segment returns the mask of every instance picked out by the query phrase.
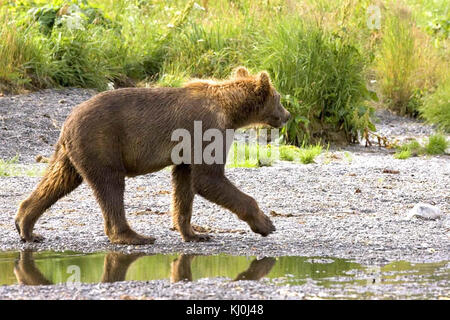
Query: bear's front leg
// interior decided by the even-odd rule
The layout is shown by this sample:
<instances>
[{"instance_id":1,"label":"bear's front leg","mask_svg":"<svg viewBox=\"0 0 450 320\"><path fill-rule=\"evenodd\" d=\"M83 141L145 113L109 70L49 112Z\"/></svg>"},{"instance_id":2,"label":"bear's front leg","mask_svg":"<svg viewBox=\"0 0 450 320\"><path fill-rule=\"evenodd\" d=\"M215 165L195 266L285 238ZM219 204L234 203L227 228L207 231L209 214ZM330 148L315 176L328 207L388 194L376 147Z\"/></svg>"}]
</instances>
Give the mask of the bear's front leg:
<instances>
[{"instance_id":1,"label":"bear's front leg","mask_svg":"<svg viewBox=\"0 0 450 320\"><path fill-rule=\"evenodd\" d=\"M171 274L170 279L171 283L173 283L181 281L192 281L192 276L191 265L192 261L195 257L195 255L183 254L180 255L180 256L171 263Z\"/></svg>"},{"instance_id":2,"label":"bear's front leg","mask_svg":"<svg viewBox=\"0 0 450 320\"><path fill-rule=\"evenodd\" d=\"M181 164L173 166L172 173L172 195L171 212L173 220L173 228L179 231L184 241L206 241L210 240L210 236L206 234L198 234L194 232L191 223L192 209L194 196L194 192L192 182L191 165Z\"/></svg>"},{"instance_id":3,"label":"bear's front leg","mask_svg":"<svg viewBox=\"0 0 450 320\"><path fill-rule=\"evenodd\" d=\"M26 251L21 251L19 255L19 259L15 262L14 273L16 277L18 283L22 285L50 285L52 284L40 271L35 264L35 261L33 257L33 251L25 250Z\"/></svg>"},{"instance_id":4,"label":"bear's front leg","mask_svg":"<svg viewBox=\"0 0 450 320\"><path fill-rule=\"evenodd\" d=\"M109 252L104 259L104 267L101 282L106 283L116 282L125 280L126 274L131 264L136 260L144 255L144 253L125 254L118 252Z\"/></svg>"},{"instance_id":5,"label":"bear's front leg","mask_svg":"<svg viewBox=\"0 0 450 320\"><path fill-rule=\"evenodd\" d=\"M266 236L275 231L275 228L269 217L264 214L260 209L256 201L251 197L242 192L227 179L224 174L224 169L222 165L198 165L194 166L193 179L194 186L197 193L208 200L228 209L237 215L239 219L247 222L253 232Z\"/></svg>"}]
</instances>

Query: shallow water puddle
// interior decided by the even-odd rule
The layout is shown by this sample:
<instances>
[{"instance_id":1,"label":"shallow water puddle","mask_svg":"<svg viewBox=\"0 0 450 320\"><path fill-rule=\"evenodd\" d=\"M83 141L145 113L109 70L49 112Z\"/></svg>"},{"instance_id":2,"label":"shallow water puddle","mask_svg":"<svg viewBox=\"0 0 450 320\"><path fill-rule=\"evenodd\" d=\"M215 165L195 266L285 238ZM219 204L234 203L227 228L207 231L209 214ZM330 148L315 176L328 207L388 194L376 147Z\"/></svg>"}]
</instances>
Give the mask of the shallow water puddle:
<instances>
[{"instance_id":1,"label":"shallow water puddle","mask_svg":"<svg viewBox=\"0 0 450 320\"><path fill-rule=\"evenodd\" d=\"M405 261L394 262L383 266L365 266L345 259L289 256L273 258L269 257L259 258L254 257L223 255L212 255L160 254L148 255L144 254L102 253L87 254L71 252L42 252L23 251L19 252L0 252L0 285L22 284L33 285L53 284L79 281L85 283L111 282L129 280L150 280L169 279L173 282L182 281L195 281L202 278L222 277L237 280L259 280L265 278L277 284L295 284L300 285L312 280L319 285L330 288L346 282L364 286L375 284L405 283L410 282L425 284L449 280L449 261L435 263L413 264Z\"/></svg>"}]
</instances>

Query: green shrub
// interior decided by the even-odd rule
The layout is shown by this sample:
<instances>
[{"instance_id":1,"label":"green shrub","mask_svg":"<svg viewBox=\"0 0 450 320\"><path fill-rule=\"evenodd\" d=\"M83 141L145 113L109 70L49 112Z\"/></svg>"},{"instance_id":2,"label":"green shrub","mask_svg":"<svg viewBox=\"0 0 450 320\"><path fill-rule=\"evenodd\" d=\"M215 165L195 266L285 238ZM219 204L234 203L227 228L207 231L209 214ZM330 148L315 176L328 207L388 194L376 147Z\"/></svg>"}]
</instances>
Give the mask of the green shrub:
<instances>
[{"instance_id":1,"label":"green shrub","mask_svg":"<svg viewBox=\"0 0 450 320\"><path fill-rule=\"evenodd\" d=\"M300 149L300 162L304 164L307 164L314 163L314 159L322 152L322 147L319 143L315 145L311 145L307 147L304 147Z\"/></svg>"},{"instance_id":2,"label":"green shrub","mask_svg":"<svg viewBox=\"0 0 450 320\"><path fill-rule=\"evenodd\" d=\"M424 148L425 148L426 153L430 155L436 155L445 153L446 149L448 148L450 144L447 140L445 136L441 134L436 134L430 136L427 143Z\"/></svg>"},{"instance_id":3,"label":"green shrub","mask_svg":"<svg viewBox=\"0 0 450 320\"><path fill-rule=\"evenodd\" d=\"M394 154L394 158L403 160L406 159L410 158L411 156L411 152L408 150L404 150L397 152Z\"/></svg>"},{"instance_id":4,"label":"green shrub","mask_svg":"<svg viewBox=\"0 0 450 320\"><path fill-rule=\"evenodd\" d=\"M289 161L302 162L300 163L306 164L313 163L315 158L322 152L322 147L318 142L318 144L305 147L304 145L300 148L295 146L287 145L279 145L279 152L280 160Z\"/></svg>"},{"instance_id":5,"label":"green shrub","mask_svg":"<svg viewBox=\"0 0 450 320\"><path fill-rule=\"evenodd\" d=\"M300 157L300 148L294 146L288 145L281 145L280 144L279 149L280 160L289 161L298 161Z\"/></svg>"},{"instance_id":6,"label":"green shrub","mask_svg":"<svg viewBox=\"0 0 450 320\"><path fill-rule=\"evenodd\" d=\"M427 143L423 146L415 139L398 147L394 157L398 159L406 159L412 156L416 156L425 154L434 155L443 154L450 145L445 136L439 133L437 134L431 135L428 139Z\"/></svg>"},{"instance_id":7,"label":"green shrub","mask_svg":"<svg viewBox=\"0 0 450 320\"><path fill-rule=\"evenodd\" d=\"M343 140L349 142L357 141L358 134L368 127L375 129L369 118L373 110L364 104L364 100L369 98L369 93L366 88L364 76L364 59L357 46L346 36L329 32L312 23L307 23L296 17L277 21L276 25L270 35L262 42L258 52L262 67L270 72L275 85L283 95L283 103L289 110L293 117L282 133L289 144L299 145L308 140L314 141L323 138L327 140ZM326 135L330 132L342 132L341 137L330 135Z\"/></svg>"},{"instance_id":8,"label":"green shrub","mask_svg":"<svg viewBox=\"0 0 450 320\"><path fill-rule=\"evenodd\" d=\"M376 62L376 68L378 81L384 100L390 109L395 111L402 115L414 112L407 107L414 90L414 72L417 67L417 57L415 49L415 39L413 31L413 23L412 16L403 8L395 7L385 12L387 16L384 22L383 27L382 41Z\"/></svg>"},{"instance_id":9,"label":"green shrub","mask_svg":"<svg viewBox=\"0 0 450 320\"><path fill-rule=\"evenodd\" d=\"M245 51L242 47L242 27L238 24L229 23L224 25L216 24L205 26L190 22L176 37L177 46L168 46L162 69L165 74L177 74L182 73L187 74L192 77L204 77L225 78L229 76L233 67L243 64Z\"/></svg>"},{"instance_id":10,"label":"green shrub","mask_svg":"<svg viewBox=\"0 0 450 320\"><path fill-rule=\"evenodd\" d=\"M50 63L52 67L51 77L54 82L61 86L68 87L72 86L79 87L91 87L105 90L108 82L113 81L115 76L119 74L118 67L108 58L109 49L111 49L111 42L106 32L101 36L97 33L102 31L94 27L93 29L82 32L77 32L73 33L68 30L53 31L49 40L52 46L49 50L50 59Z\"/></svg>"},{"instance_id":11,"label":"green shrub","mask_svg":"<svg viewBox=\"0 0 450 320\"><path fill-rule=\"evenodd\" d=\"M420 108L421 116L426 119L427 122L435 124L441 129L447 132L450 132L450 77L447 77L446 81L445 81L439 86L435 92L424 99L424 104Z\"/></svg>"},{"instance_id":12,"label":"green shrub","mask_svg":"<svg viewBox=\"0 0 450 320\"><path fill-rule=\"evenodd\" d=\"M418 141L414 139L410 142L402 145L397 149L399 149L399 153L406 152L403 154L409 154L409 156L417 156L423 153L424 151L423 147L422 147Z\"/></svg>"},{"instance_id":13,"label":"green shrub","mask_svg":"<svg viewBox=\"0 0 450 320\"><path fill-rule=\"evenodd\" d=\"M16 156L8 160L0 159L0 177L10 176L15 175L16 170L17 171L15 167L18 161L18 156Z\"/></svg>"},{"instance_id":14,"label":"green shrub","mask_svg":"<svg viewBox=\"0 0 450 320\"><path fill-rule=\"evenodd\" d=\"M27 88L31 87L33 83L31 66L42 54L39 49L34 40L34 35L33 31L23 26L16 25L14 20L9 17L7 11L0 10L0 91L17 91L23 88Z\"/></svg>"},{"instance_id":15,"label":"green shrub","mask_svg":"<svg viewBox=\"0 0 450 320\"><path fill-rule=\"evenodd\" d=\"M266 166L271 166L274 162L272 151L273 153L273 147L270 145L265 146L252 143L251 144L238 142L234 141L232 145L229 152L227 162L227 167L245 167L250 168Z\"/></svg>"},{"instance_id":16,"label":"green shrub","mask_svg":"<svg viewBox=\"0 0 450 320\"><path fill-rule=\"evenodd\" d=\"M433 10L424 9L425 3L423 3L413 12L411 7L399 0L398 2L388 2L383 14L385 18L382 24L381 40L374 66L378 81L378 86L386 106L400 115L407 115L418 116L424 100L429 93L434 91L436 87L446 75L448 68L448 55L445 51L446 44L424 32L427 28L422 21L423 17L416 18L426 11L431 17ZM440 7L437 2L431 6ZM429 22L430 17L426 17ZM418 21L419 27L415 22Z\"/></svg>"}]
</instances>

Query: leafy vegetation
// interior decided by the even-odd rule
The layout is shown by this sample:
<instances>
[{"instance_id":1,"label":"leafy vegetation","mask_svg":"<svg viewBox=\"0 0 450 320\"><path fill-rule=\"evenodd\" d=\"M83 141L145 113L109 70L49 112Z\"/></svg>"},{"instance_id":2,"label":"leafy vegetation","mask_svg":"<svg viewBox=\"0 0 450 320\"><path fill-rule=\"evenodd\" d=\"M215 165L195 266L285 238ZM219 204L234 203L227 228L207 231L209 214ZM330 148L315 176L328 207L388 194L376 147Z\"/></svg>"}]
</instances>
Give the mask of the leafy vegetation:
<instances>
[{"instance_id":1,"label":"leafy vegetation","mask_svg":"<svg viewBox=\"0 0 450 320\"><path fill-rule=\"evenodd\" d=\"M280 91L288 94L284 95L284 103L294 116L283 132L287 142L300 146L305 139L314 141L324 138L328 140L357 141L358 132L362 132L365 128L373 126L369 117L373 110L363 103L369 96L364 77L364 58L357 46L350 38L325 31L318 25L307 25L299 18L293 17L289 20L285 18L278 23L274 30L274 35L266 39L261 46L258 55L262 60L261 66L272 74L276 86ZM344 135L335 140L326 136L328 132L340 132Z\"/></svg>"},{"instance_id":2,"label":"leafy vegetation","mask_svg":"<svg viewBox=\"0 0 450 320\"><path fill-rule=\"evenodd\" d=\"M445 131L450 133L450 76L436 89L436 91L424 99L424 103L420 108L421 113L423 118L424 118L430 123L434 123L441 129Z\"/></svg>"},{"instance_id":3,"label":"leafy vegetation","mask_svg":"<svg viewBox=\"0 0 450 320\"><path fill-rule=\"evenodd\" d=\"M269 145L261 145L254 143L243 143L234 141L232 145L229 152L227 162L227 167L244 167L249 168L267 166L271 166L276 159L276 149Z\"/></svg>"},{"instance_id":4,"label":"leafy vegetation","mask_svg":"<svg viewBox=\"0 0 450 320\"><path fill-rule=\"evenodd\" d=\"M402 1L388 1L383 12L385 17L384 26L381 31L382 36L374 67L376 72L380 92L388 108L402 115L419 115L420 111L424 112L426 108L422 107L424 98L444 81L449 66L448 39L448 21L440 25L439 21L449 19L448 4L436 0L431 7L429 1L409 1L409 6Z\"/></svg>"},{"instance_id":5,"label":"leafy vegetation","mask_svg":"<svg viewBox=\"0 0 450 320\"><path fill-rule=\"evenodd\" d=\"M418 141L414 139L408 143L406 143L398 147L398 152L394 154L394 157L398 159L406 159L412 156L416 156L420 155L424 153L424 149L423 148Z\"/></svg>"},{"instance_id":6,"label":"leafy vegetation","mask_svg":"<svg viewBox=\"0 0 450 320\"><path fill-rule=\"evenodd\" d=\"M406 159L412 156L417 156L426 154L431 155L435 155L444 154L446 150L450 145L450 143L443 134L437 133L438 134L431 135L425 145L423 147L417 140L413 140L398 147L397 152L393 155L397 159Z\"/></svg>"},{"instance_id":7,"label":"leafy vegetation","mask_svg":"<svg viewBox=\"0 0 450 320\"><path fill-rule=\"evenodd\" d=\"M13 171L14 163L15 165L18 161L18 156L17 156L8 160L0 159L0 177L9 176L11 176L14 170Z\"/></svg>"},{"instance_id":8,"label":"leafy vegetation","mask_svg":"<svg viewBox=\"0 0 450 320\"><path fill-rule=\"evenodd\" d=\"M0 159L0 177L23 176L42 176L44 171L43 167L31 165L23 165L19 164L19 157L18 155L8 160Z\"/></svg>"},{"instance_id":9,"label":"leafy vegetation","mask_svg":"<svg viewBox=\"0 0 450 320\"><path fill-rule=\"evenodd\" d=\"M371 119L374 101L378 100L375 90L388 107L403 114L421 115L426 119L448 130L448 84L443 80L448 69L448 4L444 1L409 0L404 3L391 0L378 4L381 10L381 29L372 29L367 26L369 0L311 1L289 1L279 0L269 1L231 0L227 1L91 0L34 0L0 1L0 91L15 92L25 89L34 89L63 86L91 87L103 90L112 87L139 85L179 86L190 77L227 78L234 67L245 64L255 72L264 69L268 70L287 107L294 116L282 131L284 142L298 146L319 141L356 142L364 132L376 130Z\"/></svg>"},{"instance_id":10,"label":"leafy vegetation","mask_svg":"<svg viewBox=\"0 0 450 320\"><path fill-rule=\"evenodd\" d=\"M426 153L430 155L436 155L445 153L446 150L450 145L445 136L441 134L436 134L430 136L427 143L424 148Z\"/></svg>"},{"instance_id":11,"label":"leafy vegetation","mask_svg":"<svg viewBox=\"0 0 450 320\"><path fill-rule=\"evenodd\" d=\"M247 143L234 142L231 148L228 156L227 165L229 167L245 167L249 168L254 167L271 166L276 161L280 160L307 164L314 163L314 159L320 154L322 153L322 147L319 143L315 145L304 146L300 148L292 145L283 145L275 146L270 144L268 145L262 145Z\"/></svg>"},{"instance_id":12,"label":"leafy vegetation","mask_svg":"<svg viewBox=\"0 0 450 320\"><path fill-rule=\"evenodd\" d=\"M398 159L403 160L407 159L411 157L411 153L410 150L402 150L398 152L397 151L394 155L394 158Z\"/></svg>"},{"instance_id":13,"label":"leafy vegetation","mask_svg":"<svg viewBox=\"0 0 450 320\"><path fill-rule=\"evenodd\" d=\"M314 163L314 159L322 152L322 146L319 144L315 144L317 145L312 145L307 147L300 150L300 160L303 164L307 164Z\"/></svg>"}]
</instances>

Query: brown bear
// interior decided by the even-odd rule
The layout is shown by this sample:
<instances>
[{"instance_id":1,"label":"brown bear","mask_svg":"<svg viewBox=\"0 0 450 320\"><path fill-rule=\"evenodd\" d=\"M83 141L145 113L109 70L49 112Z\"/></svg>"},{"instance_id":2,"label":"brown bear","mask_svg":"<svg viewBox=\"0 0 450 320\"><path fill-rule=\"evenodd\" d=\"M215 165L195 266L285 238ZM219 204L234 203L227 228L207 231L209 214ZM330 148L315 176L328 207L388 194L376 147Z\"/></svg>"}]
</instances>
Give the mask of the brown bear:
<instances>
[{"instance_id":1,"label":"brown bear","mask_svg":"<svg viewBox=\"0 0 450 320\"><path fill-rule=\"evenodd\" d=\"M155 238L140 235L133 231L127 222L124 209L124 198L125 178L155 172L173 164L172 175L173 188L171 210L174 226L181 234L184 241L202 241L210 239L206 234L195 234L190 223L194 196L197 194L231 211L248 224L254 232L266 236L275 230L271 221L259 208L256 201L236 188L224 175L224 162L211 164L190 162L174 164L171 154L177 142L172 139L173 131L181 128L193 133L195 122L201 121L203 131L212 128L221 132L259 123L281 128L291 115L280 103L280 96L273 86L266 71L252 76L244 67L238 67L228 81L193 80L179 88L126 88L101 93L75 107L64 124L46 173L30 196L20 204L15 222L22 241L40 241L40 237L32 233L35 223L45 210L85 181L91 187L103 213L106 234L112 243L125 244L152 244Z\"/></svg>"}]
</instances>

